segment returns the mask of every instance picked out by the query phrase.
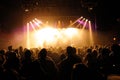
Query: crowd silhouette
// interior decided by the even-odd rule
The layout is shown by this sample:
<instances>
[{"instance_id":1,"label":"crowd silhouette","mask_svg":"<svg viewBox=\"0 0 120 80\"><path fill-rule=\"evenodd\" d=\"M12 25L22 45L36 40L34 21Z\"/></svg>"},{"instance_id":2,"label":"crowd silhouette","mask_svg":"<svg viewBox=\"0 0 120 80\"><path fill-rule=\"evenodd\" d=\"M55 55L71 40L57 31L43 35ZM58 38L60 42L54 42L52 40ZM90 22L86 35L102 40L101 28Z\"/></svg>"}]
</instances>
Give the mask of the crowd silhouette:
<instances>
[{"instance_id":1,"label":"crowd silhouette","mask_svg":"<svg viewBox=\"0 0 120 80\"><path fill-rule=\"evenodd\" d=\"M60 48L56 50L56 48L34 48L30 49L24 48L21 46L19 48L15 49L14 50L12 45L8 46L6 50L5 49L1 49L0 52L0 80L107 80L107 77L112 74L120 74L120 46L117 44L113 44L109 46L100 46L82 47L80 48L72 46L68 46L65 48Z\"/></svg>"}]
</instances>

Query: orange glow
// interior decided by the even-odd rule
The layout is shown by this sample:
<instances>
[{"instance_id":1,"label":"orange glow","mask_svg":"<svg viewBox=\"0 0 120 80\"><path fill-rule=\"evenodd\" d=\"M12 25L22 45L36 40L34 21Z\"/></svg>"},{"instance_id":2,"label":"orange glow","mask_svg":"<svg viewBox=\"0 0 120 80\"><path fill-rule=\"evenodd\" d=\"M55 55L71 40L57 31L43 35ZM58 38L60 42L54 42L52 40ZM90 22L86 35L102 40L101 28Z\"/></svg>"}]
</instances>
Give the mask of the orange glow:
<instances>
[{"instance_id":1,"label":"orange glow","mask_svg":"<svg viewBox=\"0 0 120 80\"><path fill-rule=\"evenodd\" d=\"M116 39L114 36L113 40L115 41Z\"/></svg>"},{"instance_id":2,"label":"orange glow","mask_svg":"<svg viewBox=\"0 0 120 80\"><path fill-rule=\"evenodd\" d=\"M77 29L73 28L61 29L57 29L49 27L44 27L46 28L41 29L38 31L34 33L33 32L33 36L36 41L35 46L39 46L44 47L45 45L49 46L47 45L52 45L57 44L58 41L67 42L67 40L71 39L73 36L78 35L78 33Z\"/></svg>"},{"instance_id":3,"label":"orange glow","mask_svg":"<svg viewBox=\"0 0 120 80\"><path fill-rule=\"evenodd\" d=\"M27 24L27 46L28 48L41 47L52 47L50 46L54 47L59 46L60 48L60 46L64 47L68 45L73 45L77 46L81 45L82 46L89 45L90 42L90 45L93 44L92 32L91 28L88 29L91 31L87 32L89 31L84 29L86 25L88 20L86 18L86 21L84 17L84 19L81 18L83 17L79 18L80 19L85 20L83 26L83 28L82 29L78 28L71 27L67 28L57 28L51 27L42 23L42 26L44 26L36 30L35 28L35 24L34 26L32 22L31 22ZM36 24L36 25L40 23L37 22L40 21L36 19L32 21ZM33 31L29 31L30 26L31 27L33 28ZM91 25L89 22L89 26L90 28L91 26Z\"/></svg>"},{"instance_id":4,"label":"orange glow","mask_svg":"<svg viewBox=\"0 0 120 80\"><path fill-rule=\"evenodd\" d=\"M90 43L93 47L93 37L92 33L91 22L89 20L89 29L90 39Z\"/></svg>"},{"instance_id":5,"label":"orange glow","mask_svg":"<svg viewBox=\"0 0 120 80\"><path fill-rule=\"evenodd\" d=\"M29 32L29 23L27 23L27 46L28 50L30 47L30 43Z\"/></svg>"}]
</instances>

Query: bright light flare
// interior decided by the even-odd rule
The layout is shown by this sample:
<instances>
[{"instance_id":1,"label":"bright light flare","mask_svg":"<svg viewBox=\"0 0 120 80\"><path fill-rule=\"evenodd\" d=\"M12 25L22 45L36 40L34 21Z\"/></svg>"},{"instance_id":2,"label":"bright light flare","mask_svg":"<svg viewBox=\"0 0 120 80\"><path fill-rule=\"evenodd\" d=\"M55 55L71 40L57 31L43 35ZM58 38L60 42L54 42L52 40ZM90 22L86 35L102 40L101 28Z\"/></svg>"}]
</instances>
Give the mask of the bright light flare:
<instances>
[{"instance_id":1,"label":"bright light flare","mask_svg":"<svg viewBox=\"0 0 120 80\"><path fill-rule=\"evenodd\" d=\"M33 22L38 26L36 27L40 27L40 23L37 23L34 19Z\"/></svg>"},{"instance_id":2,"label":"bright light flare","mask_svg":"<svg viewBox=\"0 0 120 80\"><path fill-rule=\"evenodd\" d=\"M75 27L63 28L57 28L51 27L45 24L44 24L37 19L35 18L31 23L30 21L29 26L27 23L27 46L28 48L37 47L52 47L50 46L54 47L59 46L64 47L68 45L89 45L89 43L93 44L92 32L90 20L89 23L89 34L88 31L84 29L88 21L88 20L82 17L81 17L74 22L73 23L73 24L77 22L78 20L84 22L83 25L82 29L74 28ZM41 23L44 26L36 30L35 25L34 27L33 23L37 25ZM29 31L29 27L32 27L33 29L33 31Z\"/></svg>"},{"instance_id":3,"label":"bright light flare","mask_svg":"<svg viewBox=\"0 0 120 80\"><path fill-rule=\"evenodd\" d=\"M41 45L42 47L45 46L46 43L49 44L47 43L52 44L53 41L54 43L59 35L59 33L56 29L48 27L47 27L45 28L44 28L40 30L38 30L38 31L34 33L34 36L36 41L36 45L40 45L39 46Z\"/></svg>"},{"instance_id":4,"label":"bright light flare","mask_svg":"<svg viewBox=\"0 0 120 80\"><path fill-rule=\"evenodd\" d=\"M53 41L54 37L58 34L58 31L56 29L50 28L44 28L40 30L35 33L36 38L46 40L44 41L50 42L48 41Z\"/></svg>"},{"instance_id":5,"label":"bright light flare","mask_svg":"<svg viewBox=\"0 0 120 80\"><path fill-rule=\"evenodd\" d=\"M67 36L72 37L78 33L76 32L78 32L76 28L69 28L65 29L65 32L64 32Z\"/></svg>"},{"instance_id":6,"label":"bright light flare","mask_svg":"<svg viewBox=\"0 0 120 80\"><path fill-rule=\"evenodd\" d=\"M34 38L36 42L35 45L36 47L40 47L39 46L41 47L52 46L50 45L54 46L58 44L60 41L60 44L64 45L63 44L63 43L67 43L73 39L71 38L73 38L78 35L78 30L75 28L69 28L59 29L48 27L44 27L46 28L43 28L39 30L38 31L33 33L33 38L34 36L33 40Z\"/></svg>"}]
</instances>

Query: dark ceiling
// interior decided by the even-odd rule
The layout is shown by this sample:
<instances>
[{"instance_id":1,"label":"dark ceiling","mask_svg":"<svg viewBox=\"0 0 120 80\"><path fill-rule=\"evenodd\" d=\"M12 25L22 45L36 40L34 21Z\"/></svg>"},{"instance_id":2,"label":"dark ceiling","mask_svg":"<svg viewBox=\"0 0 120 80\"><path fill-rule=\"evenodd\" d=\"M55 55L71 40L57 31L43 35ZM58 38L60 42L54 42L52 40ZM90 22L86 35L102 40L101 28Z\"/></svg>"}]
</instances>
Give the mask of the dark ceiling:
<instances>
[{"instance_id":1,"label":"dark ceiling","mask_svg":"<svg viewBox=\"0 0 120 80\"><path fill-rule=\"evenodd\" d=\"M119 1L103 0L20 0L0 0L0 30L7 31L8 31L14 28L23 26L23 22L24 16L29 16L33 15L42 16L82 16L96 18L97 26L98 24L99 28L104 28L102 29L109 28L104 26L111 26L120 24L120 15L119 10L120 6L118 2Z\"/></svg>"}]
</instances>

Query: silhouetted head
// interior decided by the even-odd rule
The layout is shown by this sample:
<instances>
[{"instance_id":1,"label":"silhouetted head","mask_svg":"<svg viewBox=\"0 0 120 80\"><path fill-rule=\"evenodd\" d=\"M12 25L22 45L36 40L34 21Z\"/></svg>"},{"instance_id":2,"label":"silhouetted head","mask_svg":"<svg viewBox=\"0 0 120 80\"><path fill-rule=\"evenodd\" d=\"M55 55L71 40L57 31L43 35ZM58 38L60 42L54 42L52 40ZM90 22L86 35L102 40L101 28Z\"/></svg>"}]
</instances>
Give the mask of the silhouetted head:
<instances>
[{"instance_id":1,"label":"silhouetted head","mask_svg":"<svg viewBox=\"0 0 120 80\"><path fill-rule=\"evenodd\" d=\"M76 54L76 49L77 48L73 47L73 53Z\"/></svg>"},{"instance_id":2,"label":"silhouetted head","mask_svg":"<svg viewBox=\"0 0 120 80\"><path fill-rule=\"evenodd\" d=\"M31 57L32 54L30 50L26 50L24 56L27 57Z\"/></svg>"},{"instance_id":3,"label":"silhouetted head","mask_svg":"<svg viewBox=\"0 0 120 80\"><path fill-rule=\"evenodd\" d=\"M10 46L12 45L8 46L8 51L12 51L12 46Z\"/></svg>"},{"instance_id":4,"label":"silhouetted head","mask_svg":"<svg viewBox=\"0 0 120 80\"><path fill-rule=\"evenodd\" d=\"M93 50L92 53L93 56L96 57L97 57L98 53L97 50Z\"/></svg>"},{"instance_id":5,"label":"silhouetted head","mask_svg":"<svg viewBox=\"0 0 120 80\"><path fill-rule=\"evenodd\" d=\"M41 51L39 53L38 57L41 58L46 58L47 54L47 50L45 48L41 49Z\"/></svg>"},{"instance_id":6,"label":"silhouetted head","mask_svg":"<svg viewBox=\"0 0 120 80\"><path fill-rule=\"evenodd\" d=\"M87 53L92 53L92 49L90 48L88 48L87 51Z\"/></svg>"},{"instance_id":7,"label":"silhouetted head","mask_svg":"<svg viewBox=\"0 0 120 80\"><path fill-rule=\"evenodd\" d=\"M0 50L0 54L3 55L5 54L5 50L1 49L3 50Z\"/></svg>"},{"instance_id":8,"label":"silhouetted head","mask_svg":"<svg viewBox=\"0 0 120 80\"><path fill-rule=\"evenodd\" d=\"M72 56L74 52L73 49L74 48L70 46L69 45L66 49L68 56Z\"/></svg>"},{"instance_id":9,"label":"silhouetted head","mask_svg":"<svg viewBox=\"0 0 120 80\"><path fill-rule=\"evenodd\" d=\"M21 46L19 46L19 50L22 51L23 51L23 47Z\"/></svg>"}]
</instances>

